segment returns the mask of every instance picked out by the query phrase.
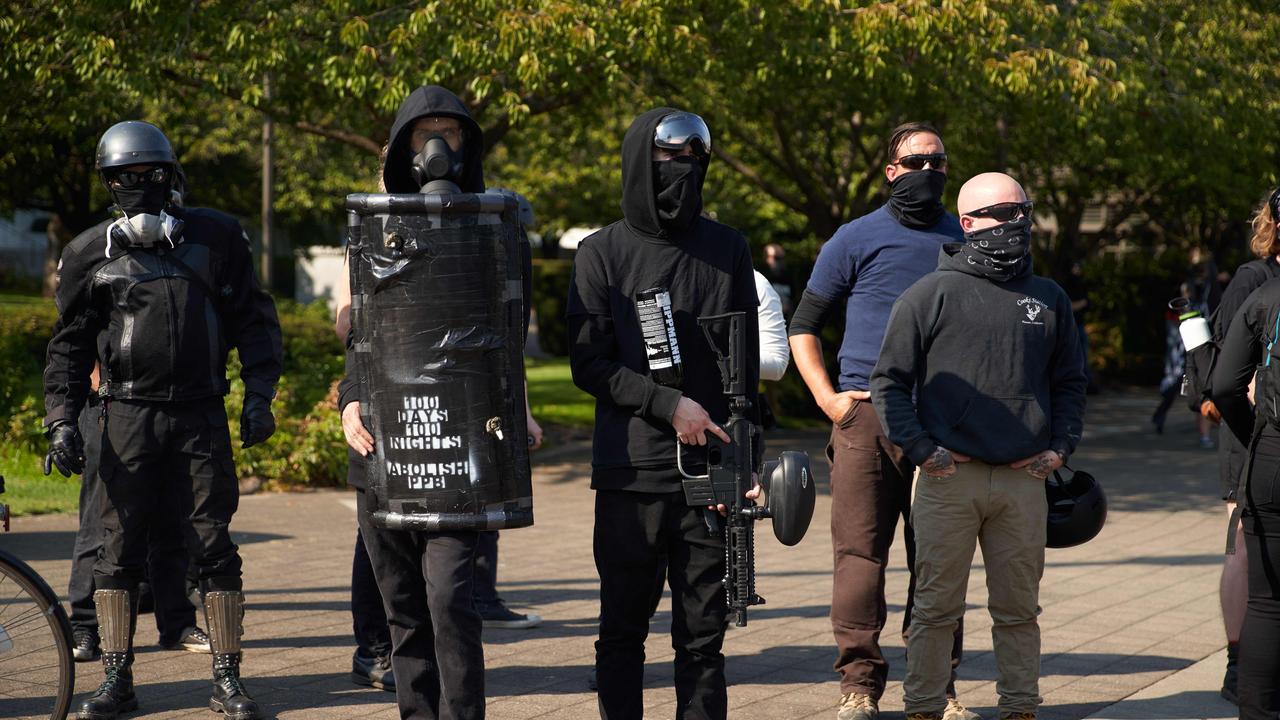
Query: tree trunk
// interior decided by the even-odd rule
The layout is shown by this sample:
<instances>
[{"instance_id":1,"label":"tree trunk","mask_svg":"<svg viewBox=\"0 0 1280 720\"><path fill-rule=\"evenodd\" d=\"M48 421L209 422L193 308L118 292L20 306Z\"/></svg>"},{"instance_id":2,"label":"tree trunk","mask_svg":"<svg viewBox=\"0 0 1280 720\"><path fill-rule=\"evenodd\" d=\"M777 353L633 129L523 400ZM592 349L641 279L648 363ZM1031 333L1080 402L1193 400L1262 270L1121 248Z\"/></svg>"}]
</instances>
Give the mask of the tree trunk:
<instances>
[{"instance_id":1,"label":"tree trunk","mask_svg":"<svg viewBox=\"0 0 1280 720\"><path fill-rule=\"evenodd\" d=\"M48 242L43 272L44 279L42 293L44 297L52 298L57 288L57 274L62 253L66 246L74 237L64 224L60 213L56 212L51 215L46 230Z\"/></svg>"}]
</instances>

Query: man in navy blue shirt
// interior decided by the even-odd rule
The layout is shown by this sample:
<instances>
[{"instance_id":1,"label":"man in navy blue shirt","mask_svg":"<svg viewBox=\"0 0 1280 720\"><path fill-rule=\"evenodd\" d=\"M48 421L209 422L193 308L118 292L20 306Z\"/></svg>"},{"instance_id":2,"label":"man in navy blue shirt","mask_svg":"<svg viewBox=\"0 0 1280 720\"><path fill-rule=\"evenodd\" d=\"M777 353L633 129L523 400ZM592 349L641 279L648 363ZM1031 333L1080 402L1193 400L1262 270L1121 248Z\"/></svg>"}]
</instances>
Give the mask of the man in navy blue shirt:
<instances>
[{"instance_id":1,"label":"man in navy blue shirt","mask_svg":"<svg viewBox=\"0 0 1280 720\"><path fill-rule=\"evenodd\" d=\"M834 669L841 674L841 700L837 720L875 720L889 670L878 641L886 620L885 571L898 517L908 518L914 467L902 450L887 439L869 396L869 379L878 357L893 302L910 286L935 268L941 244L964 239L958 220L944 209L941 198L947 177L947 157L939 132L927 123L915 122L896 127L888 141L890 163L884 169L891 195L884 206L841 227L822 248L788 331L793 357L813 397L834 424L827 453L832 465L832 534L835 562L831 619L838 652ZM847 324L838 356L840 375L834 387L825 369L819 337L824 319L843 303ZM948 689L949 701L945 720L978 720L955 700L954 681ZM909 569L914 565L914 538L910 525L904 527ZM915 582L912 574L903 629L904 638L911 614ZM952 665L958 666L963 626L956 631Z\"/></svg>"}]
</instances>

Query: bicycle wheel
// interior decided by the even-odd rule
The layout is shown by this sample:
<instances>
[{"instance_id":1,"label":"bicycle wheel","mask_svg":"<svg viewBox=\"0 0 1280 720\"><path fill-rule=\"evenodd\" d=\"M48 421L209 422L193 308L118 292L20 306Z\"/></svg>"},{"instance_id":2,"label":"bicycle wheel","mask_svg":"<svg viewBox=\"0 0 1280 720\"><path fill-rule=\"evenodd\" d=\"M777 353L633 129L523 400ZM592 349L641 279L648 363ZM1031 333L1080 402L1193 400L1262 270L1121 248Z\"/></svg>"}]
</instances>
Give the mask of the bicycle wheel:
<instances>
[{"instance_id":1,"label":"bicycle wheel","mask_svg":"<svg viewBox=\"0 0 1280 720\"><path fill-rule=\"evenodd\" d=\"M43 579L25 563L7 552L0 551L0 718L53 718L63 720L69 708L74 690L75 670L71 652L71 634L69 621L56 596Z\"/></svg>"}]
</instances>

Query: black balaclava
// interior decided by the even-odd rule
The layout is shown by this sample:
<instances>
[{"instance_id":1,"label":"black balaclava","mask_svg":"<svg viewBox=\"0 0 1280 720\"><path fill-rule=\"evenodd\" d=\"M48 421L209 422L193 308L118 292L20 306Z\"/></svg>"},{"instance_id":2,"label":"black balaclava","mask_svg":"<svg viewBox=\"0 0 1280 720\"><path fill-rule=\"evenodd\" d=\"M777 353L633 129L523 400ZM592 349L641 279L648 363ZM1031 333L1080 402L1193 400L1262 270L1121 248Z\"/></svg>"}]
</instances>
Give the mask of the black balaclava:
<instances>
[{"instance_id":1,"label":"black balaclava","mask_svg":"<svg viewBox=\"0 0 1280 720\"><path fill-rule=\"evenodd\" d=\"M158 215L164 210L170 197L170 182L143 182L132 188L112 188L111 193L118 207L127 215L143 214Z\"/></svg>"},{"instance_id":2,"label":"black balaclava","mask_svg":"<svg viewBox=\"0 0 1280 720\"><path fill-rule=\"evenodd\" d=\"M678 232L690 226L700 214L702 209L701 191L704 178L704 168L699 160L691 156L681 156L664 161L654 161L655 205L661 225L670 232Z\"/></svg>"},{"instance_id":3,"label":"black balaclava","mask_svg":"<svg viewBox=\"0 0 1280 720\"><path fill-rule=\"evenodd\" d=\"M888 203L889 210L900 223L908 228L921 229L933 226L944 214L942 196L947 178L947 174L930 168L899 174L889 185L891 193Z\"/></svg>"},{"instance_id":4,"label":"black balaclava","mask_svg":"<svg viewBox=\"0 0 1280 720\"><path fill-rule=\"evenodd\" d=\"M977 272L995 281L1003 282L1019 276L1024 273L1030 262L1031 218L1025 216L1016 220L964 234L966 242L959 248L958 254Z\"/></svg>"}]
</instances>

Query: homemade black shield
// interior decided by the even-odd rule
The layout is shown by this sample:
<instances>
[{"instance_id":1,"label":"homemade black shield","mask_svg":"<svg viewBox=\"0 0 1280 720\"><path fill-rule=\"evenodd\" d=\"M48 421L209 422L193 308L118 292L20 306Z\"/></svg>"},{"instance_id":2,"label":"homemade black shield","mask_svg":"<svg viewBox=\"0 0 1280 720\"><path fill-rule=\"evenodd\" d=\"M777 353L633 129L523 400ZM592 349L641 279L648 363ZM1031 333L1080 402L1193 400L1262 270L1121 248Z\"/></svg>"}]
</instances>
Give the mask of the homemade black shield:
<instances>
[{"instance_id":1,"label":"homemade black shield","mask_svg":"<svg viewBox=\"0 0 1280 720\"><path fill-rule=\"evenodd\" d=\"M523 373L522 231L516 198L496 193L439 195L354 194L347 198L355 362L360 384L361 417L376 441L367 481L371 522L382 528L412 530L503 529L533 524Z\"/></svg>"}]
</instances>

